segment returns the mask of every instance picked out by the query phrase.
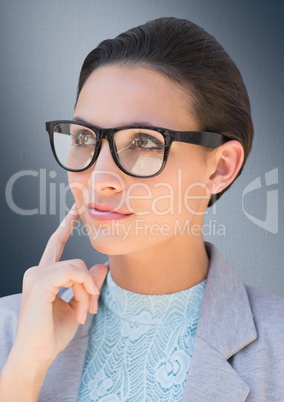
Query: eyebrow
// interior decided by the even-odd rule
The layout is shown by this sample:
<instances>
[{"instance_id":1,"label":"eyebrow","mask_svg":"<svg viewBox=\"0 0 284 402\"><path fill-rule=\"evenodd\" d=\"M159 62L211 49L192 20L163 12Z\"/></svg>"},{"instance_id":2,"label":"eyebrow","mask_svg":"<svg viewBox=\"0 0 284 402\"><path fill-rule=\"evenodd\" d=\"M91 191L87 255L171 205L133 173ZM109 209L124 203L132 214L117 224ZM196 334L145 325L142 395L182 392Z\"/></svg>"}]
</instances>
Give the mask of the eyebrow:
<instances>
[{"instance_id":1,"label":"eyebrow","mask_svg":"<svg viewBox=\"0 0 284 402\"><path fill-rule=\"evenodd\" d=\"M116 127L154 127L155 125L147 121L142 121L142 120L140 121L133 121L123 122L119 125ZM74 121L91 126L94 126L100 128L105 128L98 125L92 124L89 122L78 116L74 116Z\"/></svg>"}]
</instances>

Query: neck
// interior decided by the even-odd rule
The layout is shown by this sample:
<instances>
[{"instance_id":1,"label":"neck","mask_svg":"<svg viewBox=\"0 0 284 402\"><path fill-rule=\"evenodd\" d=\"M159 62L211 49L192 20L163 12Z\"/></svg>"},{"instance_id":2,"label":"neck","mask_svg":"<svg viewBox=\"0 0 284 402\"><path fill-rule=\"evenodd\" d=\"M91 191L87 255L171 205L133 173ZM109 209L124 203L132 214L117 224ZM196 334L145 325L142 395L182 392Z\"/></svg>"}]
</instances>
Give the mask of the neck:
<instances>
[{"instance_id":1,"label":"neck","mask_svg":"<svg viewBox=\"0 0 284 402\"><path fill-rule=\"evenodd\" d=\"M121 287L132 292L144 294L167 294L177 292L191 287L203 281L207 276L209 264L209 260L207 255L203 238L198 236L190 239L177 237L169 240L168 244L163 243L160 247L156 245L154 249L144 250L140 253L138 252L125 255L114 255L109 257L110 269L113 280Z\"/></svg>"}]
</instances>

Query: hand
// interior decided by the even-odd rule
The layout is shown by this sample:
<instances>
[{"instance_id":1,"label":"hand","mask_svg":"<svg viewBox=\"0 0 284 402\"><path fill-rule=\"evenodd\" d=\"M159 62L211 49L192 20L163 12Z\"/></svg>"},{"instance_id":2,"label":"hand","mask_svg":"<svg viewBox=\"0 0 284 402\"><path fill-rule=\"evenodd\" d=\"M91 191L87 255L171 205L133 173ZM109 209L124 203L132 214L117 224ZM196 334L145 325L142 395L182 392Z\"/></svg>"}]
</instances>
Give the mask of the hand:
<instances>
[{"instance_id":1,"label":"hand","mask_svg":"<svg viewBox=\"0 0 284 402\"><path fill-rule=\"evenodd\" d=\"M20 400L24 402L37 402L41 387L49 367L56 357L67 345L73 337L80 323L84 323L88 311L92 313L97 312L98 294L107 273L107 267L102 264L95 265L89 271L82 260L77 259L59 262L66 243L78 219L78 213L74 205L61 224L49 240L38 267L29 268L24 275L22 301L16 337L14 344L0 376L0 389L1 401L16 402ZM72 287L74 295L69 302L63 301L58 294L60 287Z\"/></svg>"},{"instance_id":2,"label":"hand","mask_svg":"<svg viewBox=\"0 0 284 402\"><path fill-rule=\"evenodd\" d=\"M78 214L75 204L60 225L50 238L38 266L28 269L24 275L22 303L21 307L17 334L13 348L13 355L24 355L29 362L33 362L35 366L42 365L48 366L72 339L79 325L84 323L88 312L93 313L97 312L98 294L107 273L107 267L101 263L88 270L84 262L78 259L59 261L67 241L78 219ZM63 301L58 295L60 287L72 287L74 296L69 302Z\"/></svg>"}]
</instances>

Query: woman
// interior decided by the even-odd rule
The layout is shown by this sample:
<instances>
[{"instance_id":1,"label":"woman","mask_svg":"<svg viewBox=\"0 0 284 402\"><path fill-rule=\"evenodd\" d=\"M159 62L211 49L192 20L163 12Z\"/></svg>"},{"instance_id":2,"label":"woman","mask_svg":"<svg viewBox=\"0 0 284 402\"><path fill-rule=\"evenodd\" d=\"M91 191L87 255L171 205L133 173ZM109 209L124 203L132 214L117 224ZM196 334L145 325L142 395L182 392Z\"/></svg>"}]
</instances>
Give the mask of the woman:
<instances>
[{"instance_id":1,"label":"woman","mask_svg":"<svg viewBox=\"0 0 284 402\"><path fill-rule=\"evenodd\" d=\"M52 121L46 124L56 161L66 169L75 200L74 206L49 241L39 264L26 272L23 283L23 294L1 299L1 341L0 363L2 367L0 393L4 401L98 401L284 401L283 374L284 304L282 299L266 295L241 283L213 245L205 244L202 235L203 218L208 206L213 204L229 187L240 173L251 149L253 132L248 96L239 71L222 47L209 34L189 21L163 17L126 32L114 39L104 41L87 56L81 71L73 121ZM89 270L82 260L59 261L66 242L79 216L82 220L94 248L109 255L108 265L97 264ZM61 293L61 287L70 289Z\"/></svg>"}]
</instances>

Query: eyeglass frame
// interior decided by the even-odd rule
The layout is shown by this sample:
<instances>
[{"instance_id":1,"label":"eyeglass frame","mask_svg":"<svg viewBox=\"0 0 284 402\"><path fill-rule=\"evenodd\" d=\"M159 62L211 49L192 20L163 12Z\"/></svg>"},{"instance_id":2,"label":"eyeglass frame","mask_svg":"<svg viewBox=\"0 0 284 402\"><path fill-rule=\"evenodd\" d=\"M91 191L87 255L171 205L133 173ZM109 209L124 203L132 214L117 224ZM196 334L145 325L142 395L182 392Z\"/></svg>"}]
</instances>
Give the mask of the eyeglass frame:
<instances>
[{"instance_id":1,"label":"eyeglass frame","mask_svg":"<svg viewBox=\"0 0 284 402\"><path fill-rule=\"evenodd\" d=\"M71 172L82 172L88 170L96 161L100 153L102 140L106 139L108 142L111 154L114 161L120 170L131 177L140 178L151 178L160 174L165 168L171 146L174 141L192 144L206 147L214 149L218 147L230 139L230 138L222 134L208 131L177 131L154 126L132 125L110 128L101 128L81 121L71 120L54 120L45 123L47 134L48 132L51 148L54 156L58 164L64 169ZM115 151L114 138L116 132L132 128L156 131L162 135L164 139L164 154L162 163L160 168L155 174L141 176L132 173L126 170L120 163ZM96 143L93 157L88 165L81 169L74 169L64 166L59 160L56 153L54 142L54 127L60 124L70 124L79 125L93 131L96 136Z\"/></svg>"}]
</instances>

